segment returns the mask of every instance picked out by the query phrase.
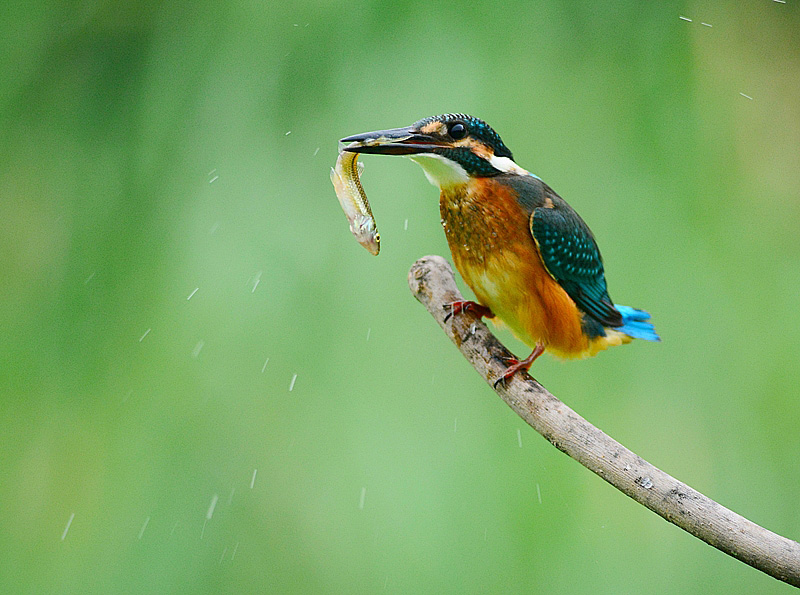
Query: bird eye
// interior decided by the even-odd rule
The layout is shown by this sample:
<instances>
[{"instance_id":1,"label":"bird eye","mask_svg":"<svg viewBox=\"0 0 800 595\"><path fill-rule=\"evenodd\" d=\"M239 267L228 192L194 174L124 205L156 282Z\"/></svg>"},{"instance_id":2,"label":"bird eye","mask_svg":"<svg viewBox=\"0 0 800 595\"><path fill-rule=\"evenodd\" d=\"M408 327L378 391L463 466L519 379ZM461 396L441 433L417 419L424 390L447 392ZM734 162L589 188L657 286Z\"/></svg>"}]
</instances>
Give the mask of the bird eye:
<instances>
[{"instance_id":1,"label":"bird eye","mask_svg":"<svg viewBox=\"0 0 800 595\"><path fill-rule=\"evenodd\" d=\"M467 134L467 129L464 123L460 122L455 122L449 126L448 133L454 140L459 140L464 138Z\"/></svg>"}]
</instances>

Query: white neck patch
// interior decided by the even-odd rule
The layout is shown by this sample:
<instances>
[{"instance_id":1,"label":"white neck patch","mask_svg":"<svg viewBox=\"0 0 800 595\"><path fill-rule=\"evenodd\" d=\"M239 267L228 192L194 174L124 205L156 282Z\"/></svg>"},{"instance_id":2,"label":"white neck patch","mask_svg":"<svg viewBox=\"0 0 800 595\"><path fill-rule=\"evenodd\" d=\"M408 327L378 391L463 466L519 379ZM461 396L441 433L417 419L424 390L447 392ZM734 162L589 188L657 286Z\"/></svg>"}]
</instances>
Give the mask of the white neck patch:
<instances>
[{"instance_id":1,"label":"white neck patch","mask_svg":"<svg viewBox=\"0 0 800 595\"><path fill-rule=\"evenodd\" d=\"M407 156L413 161L419 164L423 169L426 176L430 183L442 189L466 185L469 180L469 176L464 168L456 162L434 153L422 153ZM504 173L510 173L518 175L527 175L539 179L541 178L519 166L511 158L492 155L489 161L492 167Z\"/></svg>"},{"instance_id":2,"label":"white neck patch","mask_svg":"<svg viewBox=\"0 0 800 595\"><path fill-rule=\"evenodd\" d=\"M534 175L517 165L514 161L507 157L499 157L495 155L492 155L489 161L493 168L505 173L512 173L520 175Z\"/></svg>"},{"instance_id":3,"label":"white neck patch","mask_svg":"<svg viewBox=\"0 0 800 595\"><path fill-rule=\"evenodd\" d=\"M409 158L420 165L423 169L426 176L430 183L442 189L466 185L469 180L469 176L462 166L456 162L434 153L419 153L421 154L410 155Z\"/></svg>"}]
</instances>

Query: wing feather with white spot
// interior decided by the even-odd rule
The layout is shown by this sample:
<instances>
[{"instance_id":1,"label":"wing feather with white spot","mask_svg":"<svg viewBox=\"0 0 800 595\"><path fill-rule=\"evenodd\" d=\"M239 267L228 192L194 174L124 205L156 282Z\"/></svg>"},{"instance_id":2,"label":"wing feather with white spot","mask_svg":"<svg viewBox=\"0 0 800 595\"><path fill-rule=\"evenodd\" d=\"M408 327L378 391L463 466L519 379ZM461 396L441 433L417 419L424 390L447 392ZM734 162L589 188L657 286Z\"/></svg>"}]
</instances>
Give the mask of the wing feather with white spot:
<instances>
[{"instance_id":1,"label":"wing feather with white spot","mask_svg":"<svg viewBox=\"0 0 800 595\"><path fill-rule=\"evenodd\" d=\"M608 294L601 255L593 236L587 225L570 206L560 199L549 204L534 209L530 221L531 233L538 246L543 263L550 274L574 301L579 309L605 326L616 327L623 325L622 316L615 307Z\"/></svg>"}]
</instances>

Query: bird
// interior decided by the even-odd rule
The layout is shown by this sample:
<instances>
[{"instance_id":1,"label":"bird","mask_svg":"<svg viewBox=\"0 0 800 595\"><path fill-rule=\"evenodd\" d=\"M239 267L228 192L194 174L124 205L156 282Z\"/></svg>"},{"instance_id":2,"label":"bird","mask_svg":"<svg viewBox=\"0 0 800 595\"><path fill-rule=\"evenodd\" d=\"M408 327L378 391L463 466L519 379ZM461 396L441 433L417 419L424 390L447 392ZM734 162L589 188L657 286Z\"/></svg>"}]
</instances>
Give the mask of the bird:
<instances>
[{"instance_id":1,"label":"bird","mask_svg":"<svg viewBox=\"0 0 800 595\"><path fill-rule=\"evenodd\" d=\"M341 139L344 150L357 153L406 156L420 165L429 181L440 189L440 211L442 224L456 269L478 300L461 300L444 305L448 312L445 321L452 316L468 313L502 322L533 351L526 359L509 358L507 368L494 384L507 381L516 373L529 370L534 361L546 351L561 358L591 357L608 348L637 340L660 341L647 311L615 304L609 296L601 254L592 231L575 210L540 178L516 164L512 154L495 130L482 120L459 112L428 117L406 127L357 134Z\"/></svg>"}]
</instances>

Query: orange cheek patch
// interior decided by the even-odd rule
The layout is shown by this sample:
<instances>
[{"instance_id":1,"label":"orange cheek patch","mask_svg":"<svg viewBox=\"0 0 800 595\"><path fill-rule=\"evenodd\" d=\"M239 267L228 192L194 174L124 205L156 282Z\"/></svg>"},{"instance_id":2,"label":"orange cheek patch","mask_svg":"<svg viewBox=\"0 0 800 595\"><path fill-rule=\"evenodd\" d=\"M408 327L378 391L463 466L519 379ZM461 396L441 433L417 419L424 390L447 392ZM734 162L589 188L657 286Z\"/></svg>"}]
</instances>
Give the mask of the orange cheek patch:
<instances>
[{"instance_id":1,"label":"orange cheek patch","mask_svg":"<svg viewBox=\"0 0 800 595\"><path fill-rule=\"evenodd\" d=\"M453 144L454 147L463 147L468 148L476 155L488 161L493 157L493 153L487 146L473 138L467 137Z\"/></svg>"},{"instance_id":2,"label":"orange cheek patch","mask_svg":"<svg viewBox=\"0 0 800 595\"><path fill-rule=\"evenodd\" d=\"M434 121L427 124L421 128L420 132L430 135L434 134L441 133L444 127L442 123L437 121Z\"/></svg>"},{"instance_id":3,"label":"orange cheek patch","mask_svg":"<svg viewBox=\"0 0 800 595\"><path fill-rule=\"evenodd\" d=\"M473 153L487 161L490 161L493 153L489 148L482 144L474 141L473 139L469 139L471 142L469 146Z\"/></svg>"}]
</instances>

